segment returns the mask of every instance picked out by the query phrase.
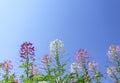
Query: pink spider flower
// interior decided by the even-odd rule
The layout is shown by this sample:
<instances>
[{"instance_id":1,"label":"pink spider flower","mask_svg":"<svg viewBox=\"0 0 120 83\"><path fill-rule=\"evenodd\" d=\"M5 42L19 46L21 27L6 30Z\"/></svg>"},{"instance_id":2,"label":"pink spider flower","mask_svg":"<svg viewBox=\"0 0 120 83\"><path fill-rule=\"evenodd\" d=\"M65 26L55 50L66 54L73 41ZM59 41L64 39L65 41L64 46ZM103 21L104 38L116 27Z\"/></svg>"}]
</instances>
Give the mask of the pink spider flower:
<instances>
[{"instance_id":1,"label":"pink spider flower","mask_svg":"<svg viewBox=\"0 0 120 83\"><path fill-rule=\"evenodd\" d=\"M89 71L94 71L94 68L95 70L98 66L98 63L94 61L91 61L88 63Z\"/></svg>"},{"instance_id":2,"label":"pink spider flower","mask_svg":"<svg viewBox=\"0 0 120 83\"><path fill-rule=\"evenodd\" d=\"M33 75L40 74L40 71L36 68L34 68L32 72Z\"/></svg>"},{"instance_id":3,"label":"pink spider flower","mask_svg":"<svg viewBox=\"0 0 120 83\"><path fill-rule=\"evenodd\" d=\"M33 68L37 67L37 65L32 63L33 64L29 64L28 67L30 70Z\"/></svg>"},{"instance_id":4,"label":"pink spider flower","mask_svg":"<svg viewBox=\"0 0 120 83\"><path fill-rule=\"evenodd\" d=\"M113 58L114 54L118 53L119 51L120 53L120 47L115 45L111 45L110 47L109 45L108 52L109 57Z\"/></svg>"},{"instance_id":5,"label":"pink spider flower","mask_svg":"<svg viewBox=\"0 0 120 83\"><path fill-rule=\"evenodd\" d=\"M40 73L38 69L36 64L30 64L29 67L29 73L33 73L31 74L35 75Z\"/></svg>"},{"instance_id":6,"label":"pink spider flower","mask_svg":"<svg viewBox=\"0 0 120 83\"><path fill-rule=\"evenodd\" d=\"M26 42L22 44L20 50L20 55L21 53L20 57L24 59L26 59L27 54L28 55L31 55L30 58L33 58L34 54L35 56L34 52L34 48L33 44L29 42Z\"/></svg>"},{"instance_id":7,"label":"pink spider flower","mask_svg":"<svg viewBox=\"0 0 120 83\"><path fill-rule=\"evenodd\" d=\"M88 58L88 54L87 50L83 49L79 49L76 53L76 60L79 64L80 63L82 58L87 59Z\"/></svg>"},{"instance_id":8,"label":"pink spider flower","mask_svg":"<svg viewBox=\"0 0 120 83\"><path fill-rule=\"evenodd\" d=\"M107 72L108 76L112 76L116 71L116 68L113 66L111 66L107 68Z\"/></svg>"},{"instance_id":9,"label":"pink spider flower","mask_svg":"<svg viewBox=\"0 0 120 83\"><path fill-rule=\"evenodd\" d=\"M44 63L51 62L51 56L50 58L48 54L45 55L43 55L41 62Z\"/></svg>"},{"instance_id":10,"label":"pink spider flower","mask_svg":"<svg viewBox=\"0 0 120 83\"><path fill-rule=\"evenodd\" d=\"M6 71L6 70L14 68L13 67L11 60L7 60L9 61L4 61L2 64L2 70Z\"/></svg>"}]
</instances>

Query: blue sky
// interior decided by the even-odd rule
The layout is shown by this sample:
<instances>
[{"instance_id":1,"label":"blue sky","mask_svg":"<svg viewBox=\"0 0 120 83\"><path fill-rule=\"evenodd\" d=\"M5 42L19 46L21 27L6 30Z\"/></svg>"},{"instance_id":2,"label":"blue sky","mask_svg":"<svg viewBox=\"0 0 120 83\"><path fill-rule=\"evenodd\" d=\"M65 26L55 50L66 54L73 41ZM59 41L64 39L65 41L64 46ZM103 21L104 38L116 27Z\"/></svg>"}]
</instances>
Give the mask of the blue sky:
<instances>
[{"instance_id":1,"label":"blue sky","mask_svg":"<svg viewBox=\"0 0 120 83\"><path fill-rule=\"evenodd\" d=\"M0 59L1 63L2 61L7 59L11 59L16 66L20 63L18 62L19 56L19 49L22 42L28 41L32 42L35 46L36 50L36 54L38 62L40 61L40 57L45 54L50 52L49 51L49 42L57 38L62 40L65 45L65 57L74 57L76 51L80 48L84 48L88 50L91 58L89 59L98 61L100 65L100 70L104 73L105 73L105 69L108 64L108 59L106 54L108 48L110 44L120 45L120 28L119 30L120 24L119 25L120 19L120 1L118 0L18 0L20 1L14 0L0 0ZM110 79L108 77L107 80L102 79L102 83L112 83ZM74 61L71 58L71 62Z\"/></svg>"}]
</instances>

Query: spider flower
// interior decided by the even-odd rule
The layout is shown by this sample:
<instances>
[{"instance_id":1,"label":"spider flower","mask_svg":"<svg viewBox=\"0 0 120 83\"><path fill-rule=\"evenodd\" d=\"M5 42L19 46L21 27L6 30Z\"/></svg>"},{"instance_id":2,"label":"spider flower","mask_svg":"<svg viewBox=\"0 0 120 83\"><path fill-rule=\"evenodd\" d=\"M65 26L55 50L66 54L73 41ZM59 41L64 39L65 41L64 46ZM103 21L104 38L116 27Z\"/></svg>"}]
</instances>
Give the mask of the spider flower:
<instances>
[{"instance_id":1,"label":"spider flower","mask_svg":"<svg viewBox=\"0 0 120 83\"><path fill-rule=\"evenodd\" d=\"M51 62L51 56L50 58L48 54L47 54L43 56L41 62L44 63Z\"/></svg>"},{"instance_id":2,"label":"spider flower","mask_svg":"<svg viewBox=\"0 0 120 83\"><path fill-rule=\"evenodd\" d=\"M6 71L7 70L12 69L13 66L11 60L7 60L9 61L4 61L2 64L2 70Z\"/></svg>"},{"instance_id":3,"label":"spider flower","mask_svg":"<svg viewBox=\"0 0 120 83\"><path fill-rule=\"evenodd\" d=\"M78 71L83 71L83 68L81 63L78 63L77 66Z\"/></svg>"},{"instance_id":4,"label":"spider flower","mask_svg":"<svg viewBox=\"0 0 120 83\"><path fill-rule=\"evenodd\" d=\"M112 76L116 71L116 68L113 66L111 66L107 68L107 72L108 76Z\"/></svg>"},{"instance_id":5,"label":"spider flower","mask_svg":"<svg viewBox=\"0 0 120 83\"><path fill-rule=\"evenodd\" d=\"M71 66L71 73L76 73L77 68L77 64L76 63L72 63Z\"/></svg>"},{"instance_id":6,"label":"spider flower","mask_svg":"<svg viewBox=\"0 0 120 83\"><path fill-rule=\"evenodd\" d=\"M83 49L81 49L77 51L76 54L76 60L79 64L82 60L83 59L87 59L88 58L88 54L87 50Z\"/></svg>"},{"instance_id":7,"label":"spider flower","mask_svg":"<svg viewBox=\"0 0 120 83\"><path fill-rule=\"evenodd\" d=\"M89 69L90 71L94 71L94 68L95 70L98 66L98 63L94 61L90 61L88 64Z\"/></svg>"},{"instance_id":8,"label":"spider flower","mask_svg":"<svg viewBox=\"0 0 120 83\"><path fill-rule=\"evenodd\" d=\"M33 58L34 54L34 48L33 44L29 42L26 42L22 44L20 50L20 57L24 59L26 59L27 55L30 55L30 58Z\"/></svg>"},{"instance_id":9,"label":"spider flower","mask_svg":"<svg viewBox=\"0 0 120 83\"><path fill-rule=\"evenodd\" d=\"M108 55L111 59L112 58L114 57L114 54L116 54L120 52L120 47L115 45L110 45L112 46L109 46L108 51Z\"/></svg>"},{"instance_id":10,"label":"spider flower","mask_svg":"<svg viewBox=\"0 0 120 83\"><path fill-rule=\"evenodd\" d=\"M32 73L33 75L40 74L39 70L38 69L36 64L30 64L29 67L29 73Z\"/></svg>"},{"instance_id":11,"label":"spider flower","mask_svg":"<svg viewBox=\"0 0 120 83\"><path fill-rule=\"evenodd\" d=\"M57 39L53 40L50 44L50 51L51 55L56 55L56 51L60 53L62 53L64 50L64 45L61 40Z\"/></svg>"}]
</instances>

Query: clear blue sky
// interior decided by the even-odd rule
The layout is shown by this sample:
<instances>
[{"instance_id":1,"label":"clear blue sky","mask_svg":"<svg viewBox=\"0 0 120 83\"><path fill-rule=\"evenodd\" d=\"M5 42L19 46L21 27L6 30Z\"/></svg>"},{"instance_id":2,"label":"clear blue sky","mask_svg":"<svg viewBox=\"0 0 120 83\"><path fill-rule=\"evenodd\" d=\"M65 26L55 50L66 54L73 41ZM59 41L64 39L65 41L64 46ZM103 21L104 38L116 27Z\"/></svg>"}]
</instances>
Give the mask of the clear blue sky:
<instances>
[{"instance_id":1,"label":"clear blue sky","mask_svg":"<svg viewBox=\"0 0 120 83\"><path fill-rule=\"evenodd\" d=\"M95 60L99 62L102 73L105 73L105 68L108 64L108 60L107 55L106 56L108 46L112 44L119 45L120 45L120 1L118 0L0 0L0 62L1 62L6 59L12 59L14 64L18 66L19 53L19 49L22 42L28 41L32 42L35 45L36 49L36 54L38 62L40 61L39 58L44 54L49 53L49 42L57 38L61 39L65 45L66 54L65 57L74 57L75 53L76 50L80 48L84 48L88 50L91 57L91 60ZM102 83L112 83L110 79L108 77L107 80L103 79ZM72 59L71 62L73 61Z\"/></svg>"}]
</instances>

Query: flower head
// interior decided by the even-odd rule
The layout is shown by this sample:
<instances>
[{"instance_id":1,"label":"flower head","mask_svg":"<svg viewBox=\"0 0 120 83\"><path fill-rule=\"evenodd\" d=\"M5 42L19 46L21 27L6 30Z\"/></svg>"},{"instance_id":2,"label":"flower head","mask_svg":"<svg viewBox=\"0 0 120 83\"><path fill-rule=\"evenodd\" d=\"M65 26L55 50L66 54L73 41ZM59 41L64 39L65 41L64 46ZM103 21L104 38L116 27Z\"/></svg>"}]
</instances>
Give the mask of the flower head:
<instances>
[{"instance_id":1,"label":"flower head","mask_svg":"<svg viewBox=\"0 0 120 83\"><path fill-rule=\"evenodd\" d=\"M90 61L88 64L89 70L92 71L98 67L98 63L94 61Z\"/></svg>"},{"instance_id":2,"label":"flower head","mask_svg":"<svg viewBox=\"0 0 120 83\"><path fill-rule=\"evenodd\" d=\"M2 70L7 71L5 70L12 69L13 66L11 60L7 60L9 61L4 61L2 64Z\"/></svg>"},{"instance_id":3,"label":"flower head","mask_svg":"<svg viewBox=\"0 0 120 83\"><path fill-rule=\"evenodd\" d=\"M47 54L43 56L41 61L43 66L46 67L50 64L49 63L53 62L52 61L52 58Z\"/></svg>"},{"instance_id":4,"label":"flower head","mask_svg":"<svg viewBox=\"0 0 120 83\"><path fill-rule=\"evenodd\" d=\"M71 66L71 73L76 73L77 68L77 64L76 63L72 63Z\"/></svg>"},{"instance_id":5,"label":"flower head","mask_svg":"<svg viewBox=\"0 0 120 83\"><path fill-rule=\"evenodd\" d=\"M88 58L88 54L87 50L83 49L81 49L77 51L76 54L76 60L79 64L81 62L84 57L84 59Z\"/></svg>"},{"instance_id":6,"label":"flower head","mask_svg":"<svg viewBox=\"0 0 120 83\"><path fill-rule=\"evenodd\" d=\"M110 47L109 45L108 52L109 57L113 58L114 54L118 54L116 53L120 52L120 47L115 45L111 45Z\"/></svg>"},{"instance_id":7,"label":"flower head","mask_svg":"<svg viewBox=\"0 0 120 83\"><path fill-rule=\"evenodd\" d=\"M52 55L56 55L56 51L58 51L60 53L64 51L64 45L61 40L57 39L53 40L50 44L50 52Z\"/></svg>"},{"instance_id":8,"label":"flower head","mask_svg":"<svg viewBox=\"0 0 120 83\"><path fill-rule=\"evenodd\" d=\"M82 64L80 63L78 63L77 66L78 71L82 71L83 69Z\"/></svg>"},{"instance_id":9,"label":"flower head","mask_svg":"<svg viewBox=\"0 0 120 83\"><path fill-rule=\"evenodd\" d=\"M33 68L32 74L34 75L38 74L36 75L40 74L40 72L36 67L34 70Z\"/></svg>"},{"instance_id":10,"label":"flower head","mask_svg":"<svg viewBox=\"0 0 120 83\"><path fill-rule=\"evenodd\" d=\"M116 71L116 68L113 66L107 68L107 72L108 76L112 76Z\"/></svg>"},{"instance_id":11,"label":"flower head","mask_svg":"<svg viewBox=\"0 0 120 83\"><path fill-rule=\"evenodd\" d=\"M41 62L44 63L51 62L51 56L50 58L48 54L47 54L43 56Z\"/></svg>"},{"instance_id":12,"label":"flower head","mask_svg":"<svg viewBox=\"0 0 120 83\"><path fill-rule=\"evenodd\" d=\"M26 59L27 54L28 55L31 55L30 58L33 58L34 54L34 48L33 44L29 42L26 42L22 44L20 50L20 57L24 59Z\"/></svg>"},{"instance_id":13,"label":"flower head","mask_svg":"<svg viewBox=\"0 0 120 83\"><path fill-rule=\"evenodd\" d=\"M34 74L32 75L40 74L39 70L38 69L36 64L30 64L29 67L29 73Z\"/></svg>"}]
</instances>

